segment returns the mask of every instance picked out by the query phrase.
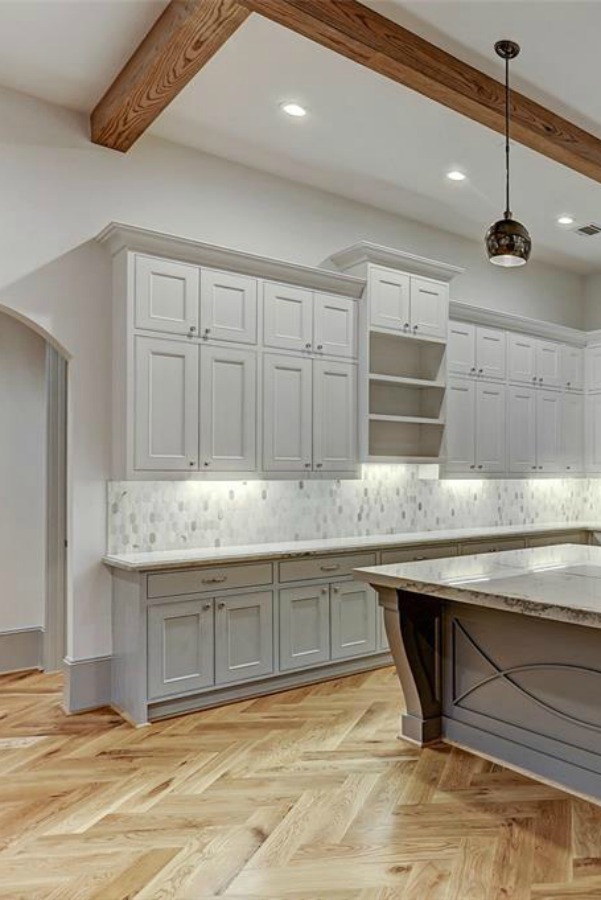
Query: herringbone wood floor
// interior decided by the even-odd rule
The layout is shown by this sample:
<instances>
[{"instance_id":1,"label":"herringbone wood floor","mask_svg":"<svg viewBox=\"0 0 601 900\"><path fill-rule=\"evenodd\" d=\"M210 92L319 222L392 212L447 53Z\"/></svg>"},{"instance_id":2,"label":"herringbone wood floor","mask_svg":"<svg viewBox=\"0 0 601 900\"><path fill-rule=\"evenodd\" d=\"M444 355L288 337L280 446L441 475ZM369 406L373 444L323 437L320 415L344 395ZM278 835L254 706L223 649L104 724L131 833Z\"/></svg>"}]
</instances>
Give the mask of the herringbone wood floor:
<instances>
[{"instance_id":1,"label":"herringbone wood floor","mask_svg":"<svg viewBox=\"0 0 601 900\"><path fill-rule=\"evenodd\" d=\"M188 716L136 730L108 710L67 718L60 709L60 678L33 673L0 677L0 899L22 900L201 900L221 896L245 900L511 900L601 899L601 809L447 746L420 751L396 739L399 705L398 683L391 668Z\"/></svg>"}]
</instances>

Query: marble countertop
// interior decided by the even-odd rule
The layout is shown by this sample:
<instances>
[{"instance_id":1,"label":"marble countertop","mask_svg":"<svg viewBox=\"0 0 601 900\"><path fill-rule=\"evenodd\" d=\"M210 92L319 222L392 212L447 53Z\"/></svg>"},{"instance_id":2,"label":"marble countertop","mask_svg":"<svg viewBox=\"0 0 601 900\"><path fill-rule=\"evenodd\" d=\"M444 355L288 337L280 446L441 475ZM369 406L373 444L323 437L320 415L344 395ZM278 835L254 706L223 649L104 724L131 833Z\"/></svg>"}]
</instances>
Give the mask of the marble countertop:
<instances>
[{"instance_id":1,"label":"marble countertop","mask_svg":"<svg viewBox=\"0 0 601 900\"><path fill-rule=\"evenodd\" d=\"M428 544L451 541L505 537L553 531L586 530L601 530L601 526L596 523L564 522L532 525L483 527L421 532L408 532L392 534L342 537L336 538L266 543L235 546L179 549L175 550L108 554L102 559L109 567L132 571L148 571L158 569L179 568L192 565L223 564L273 558L287 558L335 552L351 552L355 550L375 550L406 545Z\"/></svg>"},{"instance_id":2,"label":"marble countertop","mask_svg":"<svg viewBox=\"0 0 601 900\"><path fill-rule=\"evenodd\" d=\"M357 578L376 586L390 587L469 604L592 627L601 628L601 546L563 544L549 547L534 548L358 569L354 573Z\"/></svg>"}]
</instances>

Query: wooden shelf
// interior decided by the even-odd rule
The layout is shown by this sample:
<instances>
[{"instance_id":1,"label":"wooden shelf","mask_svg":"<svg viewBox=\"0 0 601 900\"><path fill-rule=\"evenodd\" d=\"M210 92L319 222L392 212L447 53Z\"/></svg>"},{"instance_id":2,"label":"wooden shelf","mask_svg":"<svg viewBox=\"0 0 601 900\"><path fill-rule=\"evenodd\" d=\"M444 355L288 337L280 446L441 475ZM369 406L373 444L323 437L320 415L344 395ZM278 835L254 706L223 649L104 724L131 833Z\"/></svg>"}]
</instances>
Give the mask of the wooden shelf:
<instances>
[{"instance_id":1,"label":"wooden shelf","mask_svg":"<svg viewBox=\"0 0 601 900\"><path fill-rule=\"evenodd\" d=\"M369 417L370 421L389 422L409 424L443 426L445 423L443 418L434 418L415 416L403 416L376 414L370 414Z\"/></svg>"},{"instance_id":2,"label":"wooden shelf","mask_svg":"<svg viewBox=\"0 0 601 900\"><path fill-rule=\"evenodd\" d=\"M434 380L396 376L374 373L369 373L369 380L380 383L419 388L432 388L444 390L446 385L443 382Z\"/></svg>"}]
</instances>

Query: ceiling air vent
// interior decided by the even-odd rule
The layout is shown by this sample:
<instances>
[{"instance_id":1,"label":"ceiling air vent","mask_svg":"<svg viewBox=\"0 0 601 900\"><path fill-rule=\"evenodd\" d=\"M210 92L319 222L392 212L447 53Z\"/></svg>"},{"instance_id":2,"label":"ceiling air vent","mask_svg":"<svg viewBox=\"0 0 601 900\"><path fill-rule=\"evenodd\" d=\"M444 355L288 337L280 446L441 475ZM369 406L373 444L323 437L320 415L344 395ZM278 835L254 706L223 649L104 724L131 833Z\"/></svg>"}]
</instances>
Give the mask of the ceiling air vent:
<instances>
[{"instance_id":1,"label":"ceiling air vent","mask_svg":"<svg viewBox=\"0 0 601 900\"><path fill-rule=\"evenodd\" d=\"M581 226L574 229L575 233L583 236L590 237L597 235L601 233L601 226L593 223Z\"/></svg>"}]
</instances>

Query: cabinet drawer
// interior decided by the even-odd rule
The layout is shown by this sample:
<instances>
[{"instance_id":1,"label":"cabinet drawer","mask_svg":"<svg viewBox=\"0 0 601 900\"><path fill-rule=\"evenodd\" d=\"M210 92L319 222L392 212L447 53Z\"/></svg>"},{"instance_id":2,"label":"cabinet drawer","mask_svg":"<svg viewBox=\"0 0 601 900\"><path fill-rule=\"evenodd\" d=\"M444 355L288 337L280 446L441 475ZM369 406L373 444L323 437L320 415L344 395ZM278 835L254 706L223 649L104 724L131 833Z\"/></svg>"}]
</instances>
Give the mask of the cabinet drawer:
<instances>
[{"instance_id":1,"label":"cabinet drawer","mask_svg":"<svg viewBox=\"0 0 601 900\"><path fill-rule=\"evenodd\" d=\"M355 568L375 565L376 559L375 553L364 553L350 555L317 557L309 559L302 559L283 562L279 564L279 578L281 582L288 582L331 577L338 577L350 575Z\"/></svg>"},{"instance_id":2,"label":"cabinet drawer","mask_svg":"<svg viewBox=\"0 0 601 900\"><path fill-rule=\"evenodd\" d=\"M443 544L435 546L416 546L408 548L386 550L382 551L381 558L382 565L410 562L427 559L436 559L456 556L458 553L458 548L456 544Z\"/></svg>"},{"instance_id":3,"label":"cabinet drawer","mask_svg":"<svg viewBox=\"0 0 601 900\"><path fill-rule=\"evenodd\" d=\"M561 532L544 534L533 536L527 540L528 547L539 547L550 546L567 543L574 544L588 544L588 536L587 532L579 531L567 531Z\"/></svg>"},{"instance_id":4,"label":"cabinet drawer","mask_svg":"<svg viewBox=\"0 0 601 900\"><path fill-rule=\"evenodd\" d=\"M509 539L496 539L468 542L461 545L461 555L467 555L521 549L525 548L525 539L514 538Z\"/></svg>"},{"instance_id":5,"label":"cabinet drawer","mask_svg":"<svg viewBox=\"0 0 601 900\"><path fill-rule=\"evenodd\" d=\"M147 595L150 599L162 597L197 593L205 591L211 591L271 584L273 577L271 564L254 564L237 566L223 566L164 573L152 574L148 576L147 587Z\"/></svg>"}]
</instances>

